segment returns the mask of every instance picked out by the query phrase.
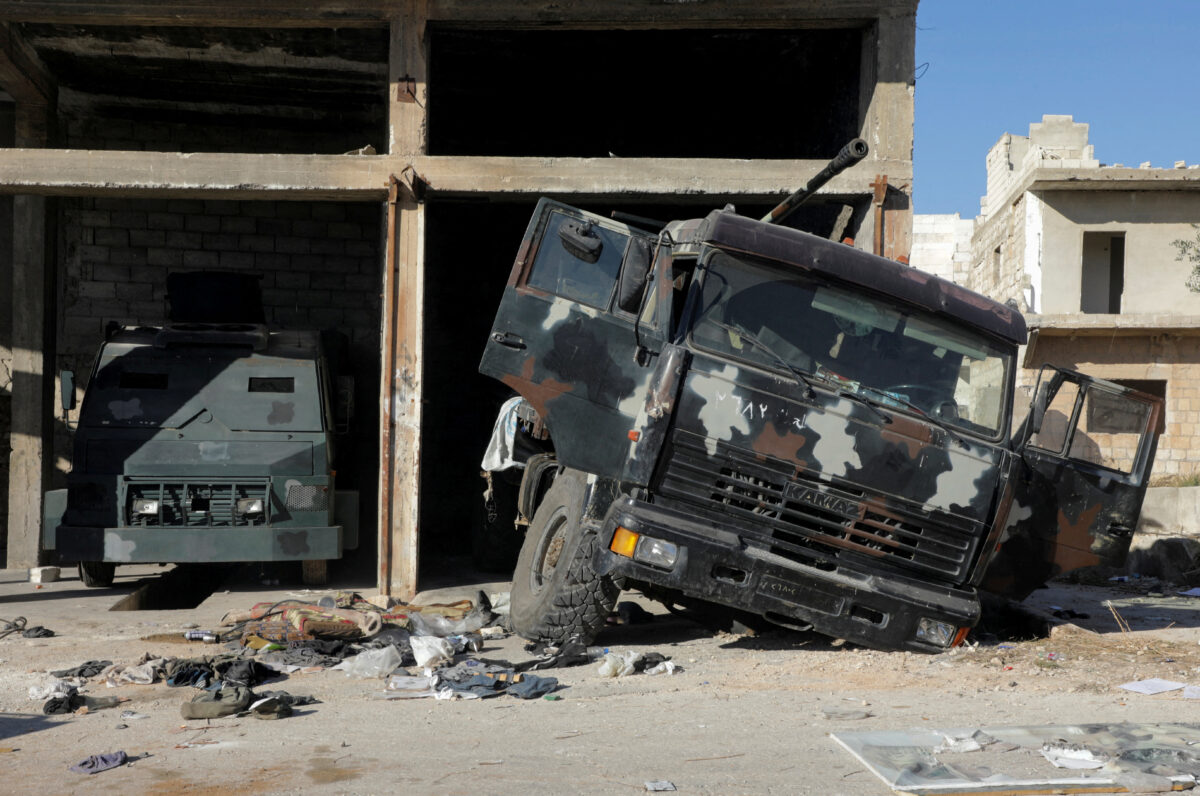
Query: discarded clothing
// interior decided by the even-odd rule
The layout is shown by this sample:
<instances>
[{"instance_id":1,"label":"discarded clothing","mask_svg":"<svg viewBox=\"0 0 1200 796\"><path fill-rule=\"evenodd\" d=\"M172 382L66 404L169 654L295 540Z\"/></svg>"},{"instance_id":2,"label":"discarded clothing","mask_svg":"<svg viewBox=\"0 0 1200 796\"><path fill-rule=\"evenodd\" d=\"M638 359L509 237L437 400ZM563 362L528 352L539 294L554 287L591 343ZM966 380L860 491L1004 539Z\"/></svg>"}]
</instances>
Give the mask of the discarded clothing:
<instances>
[{"instance_id":1,"label":"discarded clothing","mask_svg":"<svg viewBox=\"0 0 1200 796\"><path fill-rule=\"evenodd\" d=\"M94 697L77 694L73 694L65 697L52 698L43 705L43 713L47 715L58 715L72 713L82 708L86 708L90 711L113 707L127 700L120 697Z\"/></svg>"},{"instance_id":2,"label":"discarded clothing","mask_svg":"<svg viewBox=\"0 0 1200 796\"><path fill-rule=\"evenodd\" d=\"M320 704L321 701L310 695L293 695L286 691L263 691L258 693L258 697L263 698L275 698L288 705L294 707L315 704Z\"/></svg>"},{"instance_id":3,"label":"discarded clothing","mask_svg":"<svg viewBox=\"0 0 1200 796\"><path fill-rule=\"evenodd\" d=\"M59 697L53 697L46 702L43 706L43 713L46 715L58 715L71 713L85 706L85 699L82 695L76 694Z\"/></svg>"},{"instance_id":4,"label":"discarded clothing","mask_svg":"<svg viewBox=\"0 0 1200 796\"><path fill-rule=\"evenodd\" d=\"M128 760L127 752L121 751L104 754L94 755L70 767L70 771L86 774L94 774L126 764Z\"/></svg>"},{"instance_id":5,"label":"discarded clothing","mask_svg":"<svg viewBox=\"0 0 1200 796\"><path fill-rule=\"evenodd\" d=\"M114 664L103 671L101 675L109 687L115 687L128 684L151 684L164 677L166 669L167 659L159 657L153 657L147 652L138 663L134 665Z\"/></svg>"},{"instance_id":6,"label":"discarded clothing","mask_svg":"<svg viewBox=\"0 0 1200 796\"><path fill-rule=\"evenodd\" d=\"M50 674L56 677L82 677L86 678L94 676L113 664L113 662L108 660L101 661L89 661L75 667L61 670L51 671Z\"/></svg>"},{"instance_id":7,"label":"discarded clothing","mask_svg":"<svg viewBox=\"0 0 1200 796\"><path fill-rule=\"evenodd\" d=\"M304 640L289 642L286 649L259 655L255 660L273 665L294 666L302 668L311 667L332 668L348 657L356 654L347 641L333 640Z\"/></svg>"},{"instance_id":8,"label":"discarded clothing","mask_svg":"<svg viewBox=\"0 0 1200 796\"><path fill-rule=\"evenodd\" d=\"M38 638L55 637L55 632L39 625L27 629L22 632L22 636L26 638Z\"/></svg>"},{"instance_id":9,"label":"discarded clothing","mask_svg":"<svg viewBox=\"0 0 1200 796\"><path fill-rule=\"evenodd\" d=\"M532 642L525 645L524 649L528 652L537 656L534 660L521 663L516 666L517 671L525 671L576 666L586 664L592 661L592 657L588 650L587 646L577 639L573 638L558 646Z\"/></svg>"},{"instance_id":10,"label":"discarded clothing","mask_svg":"<svg viewBox=\"0 0 1200 796\"><path fill-rule=\"evenodd\" d=\"M468 697L487 698L507 694L524 699L534 699L557 690L558 682L556 678L536 676L509 671L492 674L480 674L458 682L449 681L438 684L438 690L445 688Z\"/></svg>"},{"instance_id":11,"label":"discarded clothing","mask_svg":"<svg viewBox=\"0 0 1200 796\"><path fill-rule=\"evenodd\" d=\"M249 709L252 715L257 719L272 720L289 717L293 714L292 706L278 697L262 697L251 703Z\"/></svg>"},{"instance_id":12,"label":"discarded clothing","mask_svg":"<svg viewBox=\"0 0 1200 796\"><path fill-rule=\"evenodd\" d=\"M247 710L254 698L254 694L247 688L234 686L201 693L188 702L183 703L181 707L181 716L185 719L209 719L229 716Z\"/></svg>"},{"instance_id":13,"label":"discarded clothing","mask_svg":"<svg viewBox=\"0 0 1200 796\"><path fill-rule=\"evenodd\" d=\"M79 686L84 681L80 680L75 681L55 679L41 685L31 686L28 691L29 699L39 701L56 697L66 697L76 694Z\"/></svg>"},{"instance_id":14,"label":"discarded clothing","mask_svg":"<svg viewBox=\"0 0 1200 796\"><path fill-rule=\"evenodd\" d=\"M263 682L280 677L280 673L252 659L224 661L214 664L217 679L229 686L240 686L252 688Z\"/></svg>"}]
</instances>

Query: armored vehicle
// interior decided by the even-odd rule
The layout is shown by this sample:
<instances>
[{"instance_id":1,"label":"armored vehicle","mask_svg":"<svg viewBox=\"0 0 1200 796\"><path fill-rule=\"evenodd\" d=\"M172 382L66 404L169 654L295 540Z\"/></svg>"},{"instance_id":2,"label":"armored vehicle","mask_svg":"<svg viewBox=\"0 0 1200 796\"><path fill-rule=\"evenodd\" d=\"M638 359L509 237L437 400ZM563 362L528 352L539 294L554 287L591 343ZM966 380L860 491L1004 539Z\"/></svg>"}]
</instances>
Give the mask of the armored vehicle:
<instances>
[{"instance_id":1,"label":"armored vehicle","mask_svg":"<svg viewBox=\"0 0 1200 796\"><path fill-rule=\"evenodd\" d=\"M335 431L349 419L350 384L335 371L336 363L318 331L270 331L262 324L255 283L246 302L237 298L247 286L238 275L174 274L167 288L184 302L172 301L172 321L161 327L113 328L100 348L80 409L67 489L47 495L43 545L65 562L78 562L82 578L88 586L110 586L117 563L302 561L307 582L324 583L326 564L357 544L358 492L335 488ZM74 408L73 374L63 373L63 409ZM216 288L221 311L196 298L207 288ZM195 315L216 319L197 321Z\"/></svg>"},{"instance_id":2,"label":"armored vehicle","mask_svg":"<svg viewBox=\"0 0 1200 796\"><path fill-rule=\"evenodd\" d=\"M554 451L528 463L518 509L528 522L510 593L513 627L528 638L554 642L595 637L621 588L635 588L671 604L698 600L756 614L779 625L808 629L873 647L937 653L959 642L980 617L980 589L1019 599L1051 577L1085 565L1122 565L1138 516L1157 441L1161 400L1069 370L1042 368L1027 415L1014 423L1018 347L1027 339L1025 320L1015 309L903 264L775 223L796 201L761 221L741 216L729 208L655 229L637 219L626 223L545 199L538 204L518 252L479 369L517 391L539 413Z\"/></svg>"}]
</instances>

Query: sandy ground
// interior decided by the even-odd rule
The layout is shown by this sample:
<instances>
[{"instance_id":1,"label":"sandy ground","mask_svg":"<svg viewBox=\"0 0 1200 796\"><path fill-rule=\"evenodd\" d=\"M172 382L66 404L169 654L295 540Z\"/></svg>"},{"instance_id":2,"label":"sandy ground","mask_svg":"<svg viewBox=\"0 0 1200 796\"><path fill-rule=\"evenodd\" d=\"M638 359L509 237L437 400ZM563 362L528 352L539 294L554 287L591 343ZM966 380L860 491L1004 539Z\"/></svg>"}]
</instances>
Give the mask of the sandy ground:
<instances>
[{"instance_id":1,"label":"sandy ground","mask_svg":"<svg viewBox=\"0 0 1200 796\"><path fill-rule=\"evenodd\" d=\"M612 648L662 652L684 668L673 676L600 678L593 665L547 671L564 685L558 701L499 698L473 701L383 700L381 681L351 679L336 670L297 676L267 686L322 700L279 722L242 718L184 722L178 708L195 692L161 685L87 688L92 695L128 697L128 704L79 716L47 717L26 692L48 672L98 658L133 664L143 653L179 658L213 652L213 646L145 638L215 624L226 611L298 594L299 586L232 585L189 611L108 611L137 581L158 569L123 572L112 590L87 590L71 576L37 590L20 571L0 575L0 618L19 616L57 631L51 639L0 638L0 772L6 793L295 793L536 794L645 792L645 781L667 780L683 793L886 794L891 790L828 736L833 731L1045 724L1195 721L1199 703L1172 692L1149 697L1120 690L1119 683L1154 677L1200 685L1200 599L1179 596L1159 583L1061 585L1037 592L1027 603L1045 613L1065 609L1088 615L1040 640L989 639L937 656L871 651L812 634L779 631L749 637L715 632L644 602L654 621L608 628L596 643ZM417 601L434 602L508 588L462 572L458 585L421 594ZM135 759L130 765L91 776L70 773L67 767L91 755L121 749ZM517 661L528 658L518 637L490 643L482 656ZM121 721L120 709L135 709L149 718ZM349 584L363 594L372 592L366 584Z\"/></svg>"}]
</instances>

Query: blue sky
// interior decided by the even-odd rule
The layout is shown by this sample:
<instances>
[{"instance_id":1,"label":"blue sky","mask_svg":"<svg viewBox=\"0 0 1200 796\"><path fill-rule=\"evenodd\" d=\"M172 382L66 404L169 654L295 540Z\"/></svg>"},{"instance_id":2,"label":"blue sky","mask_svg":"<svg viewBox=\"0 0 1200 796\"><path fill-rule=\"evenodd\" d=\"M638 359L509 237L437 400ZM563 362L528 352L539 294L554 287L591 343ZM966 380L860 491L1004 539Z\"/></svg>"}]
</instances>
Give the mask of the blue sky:
<instances>
[{"instance_id":1,"label":"blue sky","mask_svg":"<svg viewBox=\"0 0 1200 796\"><path fill-rule=\"evenodd\" d=\"M961 213L965 219L977 215L985 186L985 154L1004 132L1028 135L1028 126L1046 114L1067 114L1090 125L1090 140L1101 163L1135 166L1146 160L1156 167L1170 167L1177 159L1200 164L1200 0L934 0L920 0L917 14L914 177L913 198L915 213Z\"/></svg>"}]
</instances>

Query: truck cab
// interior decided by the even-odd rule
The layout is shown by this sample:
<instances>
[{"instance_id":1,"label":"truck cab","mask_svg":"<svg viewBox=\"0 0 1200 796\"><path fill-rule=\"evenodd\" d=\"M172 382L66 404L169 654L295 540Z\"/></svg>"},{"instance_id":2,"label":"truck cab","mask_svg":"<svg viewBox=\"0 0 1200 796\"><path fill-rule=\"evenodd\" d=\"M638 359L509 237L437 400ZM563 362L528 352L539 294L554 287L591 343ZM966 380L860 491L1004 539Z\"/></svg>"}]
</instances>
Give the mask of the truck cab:
<instances>
[{"instance_id":1,"label":"truck cab","mask_svg":"<svg viewBox=\"0 0 1200 796\"><path fill-rule=\"evenodd\" d=\"M756 613L781 626L809 629L877 648L937 652L959 642L979 618L981 587L1019 599L1048 578L1083 565L1123 563L1152 465L1161 401L1075 372L1044 368L1028 415L1013 429L1018 347L1026 341L1025 321L1017 310L923 272L811 234L722 210L654 230L542 199L522 242L479 369L520 393L539 414L552 439L554 458L526 471L522 510L531 519L512 583L513 626L524 636L549 641L594 637L621 588L637 588L664 599L696 599Z\"/></svg>"}]
</instances>

